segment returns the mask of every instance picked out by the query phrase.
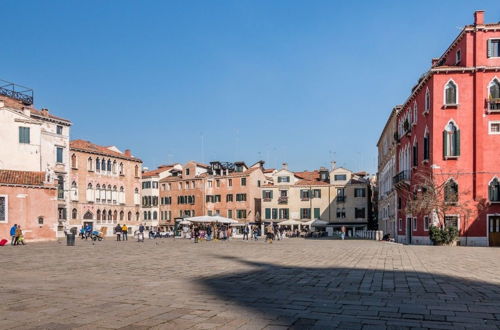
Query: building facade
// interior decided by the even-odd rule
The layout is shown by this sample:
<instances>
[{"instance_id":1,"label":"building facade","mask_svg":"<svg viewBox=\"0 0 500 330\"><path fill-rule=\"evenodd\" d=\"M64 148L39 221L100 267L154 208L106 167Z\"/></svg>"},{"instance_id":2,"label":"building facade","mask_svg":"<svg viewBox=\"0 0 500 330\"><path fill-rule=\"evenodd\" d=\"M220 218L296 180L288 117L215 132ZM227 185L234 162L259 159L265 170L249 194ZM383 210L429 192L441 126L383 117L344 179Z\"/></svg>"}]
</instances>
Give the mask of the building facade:
<instances>
[{"instance_id":1,"label":"building facade","mask_svg":"<svg viewBox=\"0 0 500 330\"><path fill-rule=\"evenodd\" d=\"M500 245L500 219L500 166L497 153L500 146L500 23L484 24L484 12L478 10L474 15L474 24L465 26L441 57L432 60L431 68L419 80L397 116L397 174L393 179L398 192L398 233L400 241L415 244L430 244L428 233L431 224L458 227L461 245ZM407 202L412 194L418 195L421 190L419 176L426 173L433 178L435 183L444 187L443 201L452 206L442 221L436 214L412 214L407 211Z\"/></svg>"},{"instance_id":2,"label":"building facade","mask_svg":"<svg viewBox=\"0 0 500 330\"><path fill-rule=\"evenodd\" d=\"M70 187L71 210L69 223L73 227L80 227L88 224L97 230L106 226L108 235L113 234L113 227L117 224L126 224L131 231L137 228L141 221L141 183L142 161L131 154L130 150L121 151L114 146L108 147L100 146L84 140L75 140L70 142L70 158L71 166Z\"/></svg>"},{"instance_id":3,"label":"building facade","mask_svg":"<svg viewBox=\"0 0 500 330\"><path fill-rule=\"evenodd\" d=\"M26 240L31 242L36 241L42 241L55 240L58 230L59 220L57 216L57 208L59 201L57 198L57 185L46 181L48 173L42 172L7 170L0 169L0 238L10 238L10 228L15 224L20 225Z\"/></svg>"},{"instance_id":4,"label":"building facade","mask_svg":"<svg viewBox=\"0 0 500 330\"><path fill-rule=\"evenodd\" d=\"M182 171L182 165L178 164L173 164L171 165L160 165L157 169L143 172L141 182L142 189L141 191L142 213L141 215L144 223L147 228L152 227L156 227L159 225L160 213L160 180L161 180L172 175L172 171L177 172Z\"/></svg>"},{"instance_id":5,"label":"building facade","mask_svg":"<svg viewBox=\"0 0 500 330\"><path fill-rule=\"evenodd\" d=\"M25 99L17 99L0 94L0 141L2 141L2 148L0 148L0 169L5 169L36 172L46 172L46 182L51 183L56 182L58 187L57 198L58 236L63 236L67 218L67 211L69 207L69 188L68 179L70 171L69 162L69 140L71 121L52 115L48 109L36 110L31 103L26 104Z\"/></svg>"},{"instance_id":6,"label":"building facade","mask_svg":"<svg viewBox=\"0 0 500 330\"><path fill-rule=\"evenodd\" d=\"M401 108L396 106L391 112L377 144L378 152L378 171L377 175L378 203L378 229L394 238L397 236L397 223L396 219L397 201L397 194L393 184L393 177L397 174L396 169L396 156L397 142L394 137L397 132L397 116Z\"/></svg>"},{"instance_id":7,"label":"building facade","mask_svg":"<svg viewBox=\"0 0 500 330\"><path fill-rule=\"evenodd\" d=\"M263 221L270 222L279 222L291 219L304 222L314 219L326 221L334 230L338 230L344 225L353 236L356 230L364 230L368 229L370 185L369 180L362 175L357 174L343 168L333 165L331 170L324 168L315 171L291 172L285 162L282 168L272 174L270 183L262 187L263 209Z\"/></svg>"},{"instance_id":8,"label":"building facade","mask_svg":"<svg viewBox=\"0 0 500 330\"><path fill-rule=\"evenodd\" d=\"M189 162L183 166L182 171L174 171L172 175L160 181L160 224L173 225L175 218L217 214L226 217L235 219L241 222L259 222L261 215L261 197L260 186L267 182L263 170L263 162L259 162L249 167L244 162L224 163L215 161L207 165L194 162Z\"/></svg>"}]
</instances>

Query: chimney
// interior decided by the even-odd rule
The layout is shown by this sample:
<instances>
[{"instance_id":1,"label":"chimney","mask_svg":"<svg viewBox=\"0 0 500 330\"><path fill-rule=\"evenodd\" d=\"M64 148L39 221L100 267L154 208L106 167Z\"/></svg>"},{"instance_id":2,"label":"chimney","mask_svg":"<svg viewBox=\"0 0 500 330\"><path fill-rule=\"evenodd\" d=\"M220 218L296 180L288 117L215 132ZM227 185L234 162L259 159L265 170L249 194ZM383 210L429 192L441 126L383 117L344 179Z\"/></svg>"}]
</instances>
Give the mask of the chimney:
<instances>
[{"instance_id":1,"label":"chimney","mask_svg":"<svg viewBox=\"0 0 500 330\"><path fill-rule=\"evenodd\" d=\"M29 116L27 117L31 116L31 112L29 107L23 107L22 110L24 115Z\"/></svg>"},{"instance_id":2,"label":"chimney","mask_svg":"<svg viewBox=\"0 0 500 330\"><path fill-rule=\"evenodd\" d=\"M285 161L283 164L282 162L282 169L288 170L286 169L288 169L288 165Z\"/></svg>"},{"instance_id":3,"label":"chimney","mask_svg":"<svg viewBox=\"0 0 500 330\"><path fill-rule=\"evenodd\" d=\"M332 161L331 164L331 169L332 171L335 170L336 166L336 161Z\"/></svg>"},{"instance_id":4,"label":"chimney","mask_svg":"<svg viewBox=\"0 0 500 330\"><path fill-rule=\"evenodd\" d=\"M49 112L50 111L46 108L42 108L41 110L41 114L44 116L48 116Z\"/></svg>"},{"instance_id":5,"label":"chimney","mask_svg":"<svg viewBox=\"0 0 500 330\"><path fill-rule=\"evenodd\" d=\"M483 25L484 23L484 10L476 10L474 14L474 24L477 25Z\"/></svg>"},{"instance_id":6,"label":"chimney","mask_svg":"<svg viewBox=\"0 0 500 330\"><path fill-rule=\"evenodd\" d=\"M431 63L432 67L434 67L436 65L440 58L432 58L432 62Z\"/></svg>"},{"instance_id":7,"label":"chimney","mask_svg":"<svg viewBox=\"0 0 500 330\"><path fill-rule=\"evenodd\" d=\"M131 150L130 149L126 149L124 152L125 156L130 157L131 157Z\"/></svg>"}]
</instances>

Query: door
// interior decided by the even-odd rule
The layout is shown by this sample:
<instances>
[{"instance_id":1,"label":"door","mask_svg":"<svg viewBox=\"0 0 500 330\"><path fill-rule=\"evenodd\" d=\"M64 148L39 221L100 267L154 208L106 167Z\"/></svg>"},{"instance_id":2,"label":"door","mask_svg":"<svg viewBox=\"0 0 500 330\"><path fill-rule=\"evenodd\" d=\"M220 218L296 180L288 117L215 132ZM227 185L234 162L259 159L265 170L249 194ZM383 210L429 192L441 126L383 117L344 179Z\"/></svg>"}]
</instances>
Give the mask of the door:
<instances>
[{"instance_id":1,"label":"door","mask_svg":"<svg viewBox=\"0 0 500 330\"><path fill-rule=\"evenodd\" d=\"M489 222L488 226L489 234L488 233L489 239L489 245L492 246L500 246L500 216L489 216L488 218Z\"/></svg>"},{"instance_id":2,"label":"door","mask_svg":"<svg viewBox=\"0 0 500 330\"><path fill-rule=\"evenodd\" d=\"M407 244L412 244L412 218L407 218L406 225L407 223Z\"/></svg>"}]
</instances>

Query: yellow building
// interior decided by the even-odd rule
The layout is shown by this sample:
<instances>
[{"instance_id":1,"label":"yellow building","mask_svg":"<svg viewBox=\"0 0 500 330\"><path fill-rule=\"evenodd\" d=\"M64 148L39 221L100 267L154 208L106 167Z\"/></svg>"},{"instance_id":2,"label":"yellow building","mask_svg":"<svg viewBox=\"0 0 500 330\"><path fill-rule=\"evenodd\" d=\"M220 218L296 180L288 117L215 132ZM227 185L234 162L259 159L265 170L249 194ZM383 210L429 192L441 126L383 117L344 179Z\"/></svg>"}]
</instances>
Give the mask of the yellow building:
<instances>
[{"instance_id":1,"label":"yellow building","mask_svg":"<svg viewBox=\"0 0 500 330\"><path fill-rule=\"evenodd\" d=\"M362 230L367 229L369 215L370 185L365 173L354 173L344 168L333 166L331 170L324 168L315 171L293 172L287 169L287 164L283 164L282 168L274 172L269 178L272 183L262 186L262 206L263 214L262 221L267 222L280 222L290 219L306 222L315 219L326 221L333 230L339 230L343 225L349 230Z\"/></svg>"}]
</instances>

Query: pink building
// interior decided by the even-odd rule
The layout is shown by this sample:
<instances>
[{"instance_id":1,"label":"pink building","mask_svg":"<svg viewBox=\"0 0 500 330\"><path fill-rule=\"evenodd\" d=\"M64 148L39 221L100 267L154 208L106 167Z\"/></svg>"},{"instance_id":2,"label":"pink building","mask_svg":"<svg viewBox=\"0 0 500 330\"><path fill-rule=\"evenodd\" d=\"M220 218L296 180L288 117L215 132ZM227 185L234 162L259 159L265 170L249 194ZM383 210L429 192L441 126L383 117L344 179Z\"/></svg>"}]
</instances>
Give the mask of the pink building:
<instances>
[{"instance_id":1,"label":"pink building","mask_svg":"<svg viewBox=\"0 0 500 330\"><path fill-rule=\"evenodd\" d=\"M26 242L55 240L56 238L58 224L57 209L58 202L57 197L57 184L46 184L46 172L40 172L20 171L8 170L0 170L0 239L4 238L9 239L9 232L11 227L15 224L21 225Z\"/></svg>"},{"instance_id":2,"label":"pink building","mask_svg":"<svg viewBox=\"0 0 500 330\"><path fill-rule=\"evenodd\" d=\"M477 11L474 15L474 24L465 26L457 37L440 57L432 60L431 68L418 81L407 100L403 103L397 117L397 133L394 137L397 144L396 160L398 173L393 180L398 192L397 228L398 240L409 243L424 244L430 243L428 236L429 226L436 223L436 216L432 214L405 214L406 198L404 191L419 192L418 173L430 173L437 184L444 184L450 204L457 205L456 212L452 210L445 217L445 225L458 227L461 245L500 245L500 165L498 153L500 146L500 23L484 24L484 11ZM467 212L460 211L460 205L470 205ZM455 201L452 196L458 196Z\"/></svg>"}]
</instances>

